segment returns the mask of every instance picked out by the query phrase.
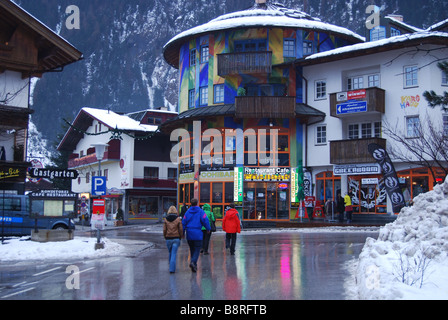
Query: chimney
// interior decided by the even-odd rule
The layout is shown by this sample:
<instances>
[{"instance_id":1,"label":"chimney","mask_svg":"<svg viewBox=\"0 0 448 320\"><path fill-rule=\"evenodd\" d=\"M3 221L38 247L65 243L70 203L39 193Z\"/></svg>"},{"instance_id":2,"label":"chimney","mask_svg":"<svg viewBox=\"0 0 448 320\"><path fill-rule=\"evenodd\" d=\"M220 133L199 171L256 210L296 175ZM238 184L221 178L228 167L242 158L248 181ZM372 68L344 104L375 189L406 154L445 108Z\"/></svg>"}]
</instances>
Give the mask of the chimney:
<instances>
[{"instance_id":1,"label":"chimney","mask_svg":"<svg viewBox=\"0 0 448 320\"><path fill-rule=\"evenodd\" d=\"M394 14L390 14L386 16L393 19L394 19L400 22L403 22L404 18L403 19L403 15Z\"/></svg>"}]
</instances>

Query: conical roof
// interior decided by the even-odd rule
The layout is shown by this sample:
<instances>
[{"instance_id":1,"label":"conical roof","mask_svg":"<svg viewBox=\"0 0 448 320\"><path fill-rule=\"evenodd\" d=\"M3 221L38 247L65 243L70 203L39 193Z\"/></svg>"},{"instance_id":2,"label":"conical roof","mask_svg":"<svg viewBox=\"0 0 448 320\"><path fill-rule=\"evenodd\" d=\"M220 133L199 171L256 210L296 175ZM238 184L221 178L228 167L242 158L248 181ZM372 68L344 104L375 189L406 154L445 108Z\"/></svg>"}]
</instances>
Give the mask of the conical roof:
<instances>
[{"instance_id":1,"label":"conical roof","mask_svg":"<svg viewBox=\"0 0 448 320\"><path fill-rule=\"evenodd\" d=\"M330 33L350 40L355 43L364 42L365 38L348 29L327 23L322 22L320 19L312 17L306 13L297 10L289 9L281 4L268 1L265 3L256 3L248 9L232 13L222 15L206 23L182 32L174 37L166 43L163 49L164 59L171 65L176 68L178 67L180 46L191 38L208 33L212 32L242 28L263 27L285 27L298 28L308 30L313 30Z\"/></svg>"}]
</instances>

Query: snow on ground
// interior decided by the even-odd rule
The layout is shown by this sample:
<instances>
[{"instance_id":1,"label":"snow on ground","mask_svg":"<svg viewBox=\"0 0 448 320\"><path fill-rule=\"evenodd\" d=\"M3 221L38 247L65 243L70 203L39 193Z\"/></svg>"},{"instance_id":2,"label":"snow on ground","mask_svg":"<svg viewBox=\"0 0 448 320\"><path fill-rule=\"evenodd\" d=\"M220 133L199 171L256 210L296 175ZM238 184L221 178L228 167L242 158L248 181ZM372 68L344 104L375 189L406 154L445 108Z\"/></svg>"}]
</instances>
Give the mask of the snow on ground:
<instances>
[{"instance_id":1,"label":"snow on ground","mask_svg":"<svg viewBox=\"0 0 448 320\"><path fill-rule=\"evenodd\" d=\"M56 259L60 260L69 259L77 259L94 258L117 255L122 255L125 251L125 247L102 236L101 240L104 244L104 249L94 250L97 238L76 237L72 240L60 242L49 242L43 243L27 240L30 237L16 238L6 239L3 245L0 243L0 261L31 260Z\"/></svg>"},{"instance_id":2,"label":"snow on ground","mask_svg":"<svg viewBox=\"0 0 448 320\"><path fill-rule=\"evenodd\" d=\"M448 299L448 176L443 184L435 186L433 191L421 194L414 198L414 206L403 208L396 221L381 228L377 240L368 238L358 260L348 267L354 273L354 277L348 280L345 286L350 299Z\"/></svg>"}]
</instances>

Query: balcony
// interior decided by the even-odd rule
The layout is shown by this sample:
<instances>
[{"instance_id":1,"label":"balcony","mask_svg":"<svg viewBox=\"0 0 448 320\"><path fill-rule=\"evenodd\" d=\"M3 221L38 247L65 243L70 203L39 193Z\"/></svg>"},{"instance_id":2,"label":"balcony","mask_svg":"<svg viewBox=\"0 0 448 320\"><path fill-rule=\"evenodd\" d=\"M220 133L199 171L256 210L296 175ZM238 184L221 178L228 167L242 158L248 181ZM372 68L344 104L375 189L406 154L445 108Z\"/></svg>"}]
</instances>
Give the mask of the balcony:
<instances>
[{"instance_id":1,"label":"balcony","mask_svg":"<svg viewBox=\"0 0 448 320\"><path fill-rule=\"evenodd\" d=\"M386 149L386 140L381 138L366 138L364 139L342 140L334 141L330 141L330 163L339 165L342 164L375 163L375 161L371 154L369 153L368 149L368 145L372 143L376 143Z\"/></svg>"},{"instance_id":2,"label":"balcony","mask_svg":"<svg viewBox=\"0 0 448 320\"><path fill-rule=\"evenodd\" d=\"M331 116L339 118L355 115L377 113L385 113L385 90L375 87L369 88L345 92L333 93L330 94L330 112ZM352 101L353 105L349 105Z\"/></svg>"},{"instance_id":3,"label":"balcony","mask_svg":"<svg viewBox=\"0 0 448 320\"><path fill-rule=\"evenodd\" d=\"M82 157L78 157L78 154L73 154L69 157L68 164L68 168L74 168L81 167L93 164L98 162L95 152L94 148L89 148L87 151L87 155ZM120 161L120 152L121 142L118 140L110 140L102 161L102 162L111 161Z\"/></svg>"},{"instance_id":4,"label":"balcony","mask_svg":"<svg viewBox=\"0 0 448 320\"><path fill-rule=\"evenodd\" d=\"M235 114L237 118L295 118L295 97L273 96L237 96L235 99Z\"/></svg>"},{"instance_id":5,"label":"balcony","mask_svg":"<svg viewBox=\"0 0 448 320\"><path fill-rule=\"evenodd\" d=\"M272 52L266 52L243 52L222 54L218 54L218 75L222 77L239 74L268 74L272 72Z\"/></svg>"}]
</instances>

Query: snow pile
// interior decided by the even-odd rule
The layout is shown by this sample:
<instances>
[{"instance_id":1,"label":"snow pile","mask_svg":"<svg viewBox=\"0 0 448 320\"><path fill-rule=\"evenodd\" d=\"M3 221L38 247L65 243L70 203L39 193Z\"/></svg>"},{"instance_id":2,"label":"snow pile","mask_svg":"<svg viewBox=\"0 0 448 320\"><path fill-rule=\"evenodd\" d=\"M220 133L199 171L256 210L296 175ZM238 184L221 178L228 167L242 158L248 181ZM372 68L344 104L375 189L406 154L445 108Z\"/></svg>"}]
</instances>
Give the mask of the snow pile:
<instances>
[{"instance_id":1,"label":"snow pile","mask_svg":"<svg viewBox=\"0 0 448 320\"><path fill-rule=\"evenodd\" d=\"M103 257L122 254L125 247L104 237L100 238L104 245L104 249L94 249L97 238L92 238L76 237L72 240L60 242L51 242L41 243L28 240L29 237L6 239L3 245L0 244L0 261L31 260L54 259L62 260L67 259L79 259Z\"/></svg>"},{"instance_id":2,"label":"snow pile","mask_svg":"<svg viewBox=\"0 0 448 320\"><path fill-rule=\"evenodd\" d=\"M414 198L414 206L403 208L395 222L388 224L380 229L378 240L368 238L359 258L359 262L356 272L357 298L364 299L448 299L448 176L443 184L435 186L434 190L420 195Z\"/></svg>"}]
</instances>

